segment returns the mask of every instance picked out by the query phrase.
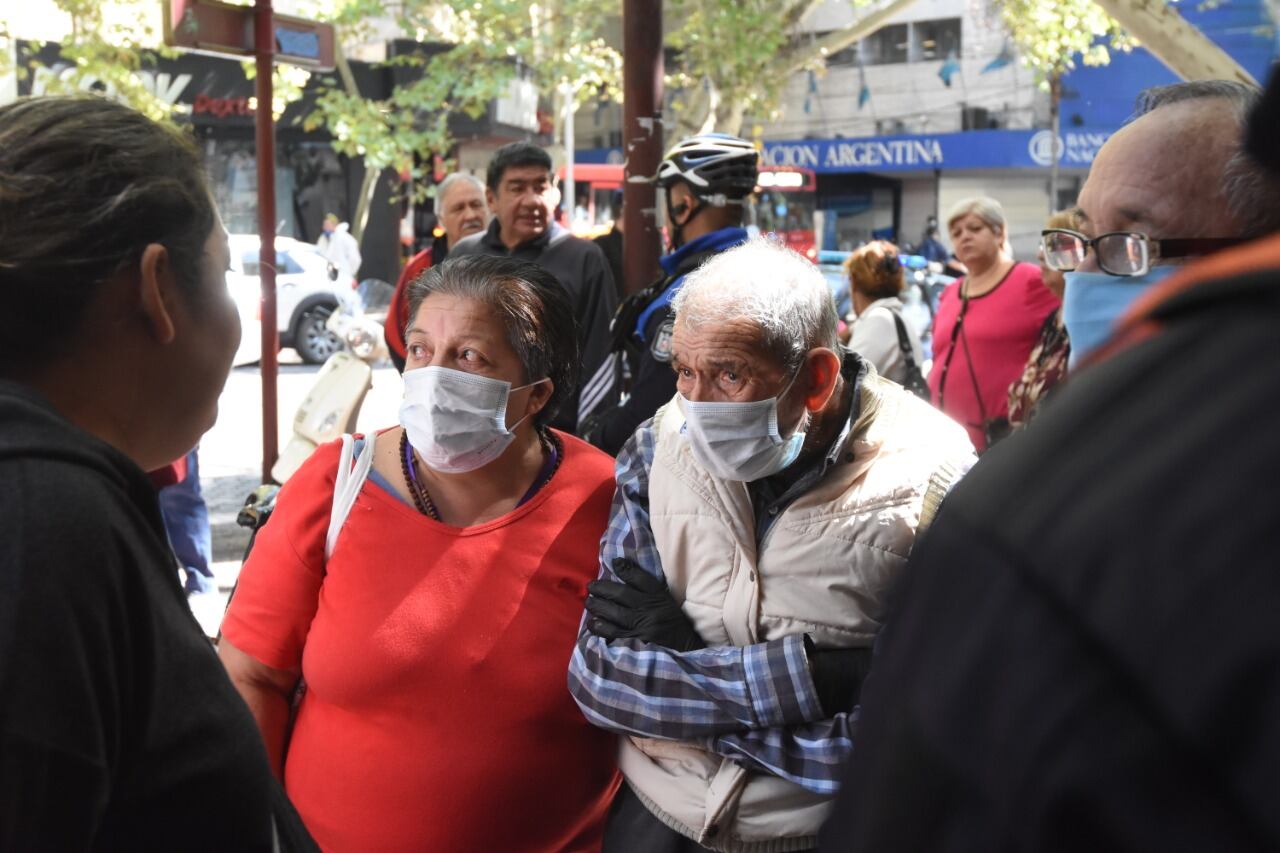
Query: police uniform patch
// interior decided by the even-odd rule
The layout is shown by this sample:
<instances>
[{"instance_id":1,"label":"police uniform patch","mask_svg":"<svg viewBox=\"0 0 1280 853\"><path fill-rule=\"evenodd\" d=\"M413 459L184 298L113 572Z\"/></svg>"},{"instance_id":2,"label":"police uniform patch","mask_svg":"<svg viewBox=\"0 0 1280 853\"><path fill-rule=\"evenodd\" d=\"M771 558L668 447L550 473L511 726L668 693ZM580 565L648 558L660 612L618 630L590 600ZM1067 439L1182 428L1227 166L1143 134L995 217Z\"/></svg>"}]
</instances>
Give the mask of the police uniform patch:
<instances>
[{"instance_id":1,"label":"police uniform patch","mask_svg":"<svg viewBox=\"0 0 1280 853\"><path fill-rule=\"evenodd\" d=\"M672 360L672 338L674 322L674 317L669 317L660 325L655 334L649 351L656 362L667 363Z\"/></svg>"}]
</instances>

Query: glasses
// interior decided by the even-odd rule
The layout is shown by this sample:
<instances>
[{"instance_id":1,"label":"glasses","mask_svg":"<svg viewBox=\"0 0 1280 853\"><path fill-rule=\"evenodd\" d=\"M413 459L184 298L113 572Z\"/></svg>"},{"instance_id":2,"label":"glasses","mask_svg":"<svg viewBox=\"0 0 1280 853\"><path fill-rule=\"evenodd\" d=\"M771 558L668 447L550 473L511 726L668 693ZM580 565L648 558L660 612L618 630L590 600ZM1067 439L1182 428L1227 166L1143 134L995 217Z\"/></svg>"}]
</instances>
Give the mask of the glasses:
<instances>
[{"instance_id":1,"label":"glasses","mask_svg":"<svg viewBox=\"0 0 1280 853\"><path fill-rule=\"evenodd\" d=\"M1154 240L1139 232L1110 232L1091 239L1077 232L1064 229L1043 230L1041 245L1046 265L1052 269L1064 272L1074 271L1084 263L1088 250L1092 248L1099 268L1105 273L1116 276L1141 276L1149 272L1152 263L1157 260L1204 255L1239 244L1241 240L1230 238L1211 238Z\"/></svg>"}]
</instances>

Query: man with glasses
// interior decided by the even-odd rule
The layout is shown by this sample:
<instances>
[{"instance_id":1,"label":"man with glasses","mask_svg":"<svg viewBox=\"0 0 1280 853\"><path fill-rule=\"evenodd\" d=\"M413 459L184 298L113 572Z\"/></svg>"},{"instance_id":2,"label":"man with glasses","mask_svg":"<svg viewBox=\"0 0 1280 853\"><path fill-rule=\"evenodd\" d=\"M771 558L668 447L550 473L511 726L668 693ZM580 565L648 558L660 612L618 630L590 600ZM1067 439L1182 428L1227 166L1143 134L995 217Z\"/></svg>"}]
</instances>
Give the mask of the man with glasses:
<instances>
[{"instance_id":1,"label":"man with glasses","mask_svg":"<svg viewBox=\"0 0 1280 853\"><path fill-rule=\"evenodd\" d=\"M822 851L900 850L1183 851L1280 849L1280 661L1277 482L1280 477L1280 234L1214 255L1160 286L1145 287L1145 276L1213 247L1174 241L1221 240L1280 229L1280 72L1272 80L1270 108L1254 114L1247 152L1239 147L1240 116L1254 95L1232 83L1196 83L1154 93L1167 100L1106 144L1079 202L1088 218L1075 238L1051 235L1052 247L1067 255L1067 291L1103 274L1130 298L1097 302L1099 323L1140 295L1109 343L1090 338L1093 355L1031 426L987 457L955 488L912 555L896 611L882 633L864 699L851 770L823 839Z\"/></svg>"},{"instance_id":2,"label":"man with glasses","mask_svg":"<svg viewBox=\"0 0 1280 853\"><path fill-rule=\"evenodd\" d=\"M1256 88L1232 81L1199 81L1149 89L1138 98L1137 118L1110 138L1098 153L1078 200L1079 231L1052 229L1043 233L1043 249L1048 266L1066 272L1063 317L1071 343L1071 365L1075 366L1108 337L1115 321L1149 286L1171 275L1191 258L1209 254L1271 231L1280 225L1269 187L1273 186L1240 150L1241 124L1258 95Z\"/></svg>"}]
</instances>

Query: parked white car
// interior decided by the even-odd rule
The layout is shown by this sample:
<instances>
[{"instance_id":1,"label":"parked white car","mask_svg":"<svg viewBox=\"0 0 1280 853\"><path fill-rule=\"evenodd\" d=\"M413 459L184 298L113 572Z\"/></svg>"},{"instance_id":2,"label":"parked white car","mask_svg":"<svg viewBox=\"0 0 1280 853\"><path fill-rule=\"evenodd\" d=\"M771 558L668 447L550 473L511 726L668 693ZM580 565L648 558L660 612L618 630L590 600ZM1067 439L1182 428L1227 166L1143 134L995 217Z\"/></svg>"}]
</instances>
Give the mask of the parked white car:
<instances>
[{"instance_id":1,"label":"parked white car","mask_svg":"<svg viewBox=\"0 0 1280 853\"><path fill-rule=\"evenodd\" d=\"M336 269L320 254L316 245L278 236L275 240L277 259L276 288L278 329L281 348L293 347L305 363L322 363L331 355L342 348L342 342L326 326L327 317L341 304L352 304L355 299L354 280L338 280ZM259 240L257 236L233 234L230 238L231 268L227 275L227 284L239 311L242 328L241 346L235 358L235 364L246 364L257 360L261 353L260 281L258 276Z\"/></svg>"}]
</instances>

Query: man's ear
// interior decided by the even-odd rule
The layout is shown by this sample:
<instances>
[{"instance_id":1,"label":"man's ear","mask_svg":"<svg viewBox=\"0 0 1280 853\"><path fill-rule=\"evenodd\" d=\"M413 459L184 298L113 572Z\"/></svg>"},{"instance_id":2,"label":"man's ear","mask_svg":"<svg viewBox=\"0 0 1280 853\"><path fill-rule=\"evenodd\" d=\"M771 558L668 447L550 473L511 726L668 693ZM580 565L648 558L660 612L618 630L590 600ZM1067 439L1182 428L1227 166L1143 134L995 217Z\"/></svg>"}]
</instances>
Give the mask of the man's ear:
<instances>
[{"instance_id":1,"label":"man's ear","mask_svg":"<svg viewBox=\"0 0 1280 853\"><path fill-rule=\"evenodd\" d=\"M486 186L485 191L486 204L489 211L496 210L497 201L497 197L492 188Z\"/></svg>"},{"instance_id":2,"label":"man's ear","mask_svg":"<svg viewBox=\"0 0 1280 853\"><path fill-rule=\"evenodd\" d=\"M826 405L835 389L840 374L841 360L836 353L825 347L811 349L805 356L805 371L809 384L805 394L805 408L811 412L818 412Z\"/></svg>"},{"instance_id":3,"label":"man's ear","mask_svg":"<svg viewBox=\"0 0 1280 853\"><path fill-rule=\"evenodd\" d=\"M174 320L174 302L177 286L176 275L167 249L162 245L152 243L143 250L139 267L139 307L151 333L158 343L166 345L172 342L176 335Z\"/></svg>"}]
</instances>

